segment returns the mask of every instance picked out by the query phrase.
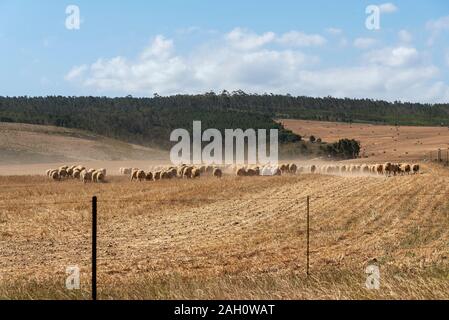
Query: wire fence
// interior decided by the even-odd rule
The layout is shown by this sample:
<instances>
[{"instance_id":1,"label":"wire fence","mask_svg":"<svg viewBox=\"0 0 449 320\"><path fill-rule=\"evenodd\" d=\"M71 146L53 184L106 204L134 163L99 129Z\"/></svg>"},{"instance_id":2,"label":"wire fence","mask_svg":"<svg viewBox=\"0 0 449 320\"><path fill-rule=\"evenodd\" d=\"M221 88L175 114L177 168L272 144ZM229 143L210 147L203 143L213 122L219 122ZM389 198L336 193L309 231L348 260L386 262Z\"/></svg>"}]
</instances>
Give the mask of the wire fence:
<instances>
[{"instance_id":1,"label":"wire fence","mask_svg":"<svg viewBox=\"0 0 449 320\"><path fill-rule=\"evenodd\" d=\"M262 213L260 218L253 221L249 225L244 219L235 226L243 226L240 236L251 242L251 237L257 234L248 232L258 224L265 239L272 237L286 237L284 241L289 241L293 238L304 245L298 247L297 258L300 263L305 269L305 273L309 274L312 270L314 256L324 248L338 245L342 241L348 242L352 241L357 242L361 236L369 234L371 238L382 237L385 229L380 229L374 221L359 221L343 220L343 225L338 225L335 221L340 213L352 211L356 213L359 208L340 208L329 202L324 205L323 200L339 199L341 201L377 199L390 203L396 199L427 199L429 205L419 210L437 211L437 208L430 206L433 197L449 197L449 193L439 192L422 192L420 193L384 193L368 194L360 193L348 195L324 194L305 195L295 198L281 196L247 198L249 197L199 197L186 199L176 198L154 199L130 197L124 198L85 198L78 201L41 201L29 203L25 201L18 203L16 199L9 199L0 205L0 210L20 207L24 209L46 207L72 205L80 205L92 214L91 234L92 288L92 297L96 300L97 268L97 260L104 262L124 259L128 257L107 256L103 254L98 258L97 251L98 243L102 243L102 234L98 235L98 229L107 230L103 220L97 217L103 217L102 210L122 211L126 209L116 207L120 203L148 204L150 206L155 203L166 204L196 204L200 206L215 202L257 202L255 209ZM431 221L432 215L427 215L424 219L412 214L419 209L413 206L409 208L397 208L385 209L389 212L388 219L399 219L402 224L407 226L407 230L414 229L409 234L415 238L409 243L399 243L394 246L390 243L383 245L380 240L373 248L383 251L396 250L403 251L438 250L439 244L443 247L449 244L431 237L432 245L426 244L427 236L431 228L449 229L449 215L435 217L439 219ZM232 233L212 233L211 229L199 227L192 232L198 231L206 235L203 238L206 243L213 236L232 237ZM170 246L170 236L165 238L143 246L148 250L157 250L157 246ZM192 255L185 254L185 261L193 261L197 258L205 259L200 254L196 256L194 252ZM293 216L283 218L284 211L294 212ZM350 235L350 238L341 239L341 235ZM234 226L231 220L228 225L229 230ZM440 208L437 213L441 214L444 210ZM264 204L277 204L269 207ZM226 215L222 211L216 214ZM119 241L128 241L122 237ZM130 212L124 211L123 216ZM264 229L268 224L271 228ZM129 240L134 236L130 233ZM378 214L376 219L382 219ZM34 241L27 240L28 244ZM422 230L423 235L420 239Z\"/></svg>"},{"instance_id":2,"label":"wire fence","mask_svg":"<svg viewBox=\"0 0 449 320\"><path fill-rule=\"evenodd\" d=\"M447 149L439 149L431 151L429 151L426 155L426 159L427 159L431 162L440 164L445 166L449 166L449 148Z\"/></svg>"}]
</instances>

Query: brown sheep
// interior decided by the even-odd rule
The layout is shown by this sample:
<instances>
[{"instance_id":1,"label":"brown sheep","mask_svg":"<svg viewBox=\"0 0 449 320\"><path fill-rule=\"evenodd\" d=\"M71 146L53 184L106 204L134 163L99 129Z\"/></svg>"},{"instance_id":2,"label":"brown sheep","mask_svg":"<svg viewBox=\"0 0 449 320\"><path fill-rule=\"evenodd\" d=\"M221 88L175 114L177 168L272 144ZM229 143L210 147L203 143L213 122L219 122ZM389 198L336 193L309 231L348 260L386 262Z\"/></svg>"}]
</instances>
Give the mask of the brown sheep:
<instances>
[{"instance_id":1,"label":"brown sheep","mask_svg":"<svg viewBox=\"0 0 449 320\"><path fill-rule=\"evenodd\" d=\"M401 167L403 173L406 174L410 174L411 172L411 165L409 164L402 164Z\"/></svg>"},{"instance_id":2,"label":"brown sheep","mask_svg":"<svg viewBox=\"0 0 449 320\"><path fill-rule=\"evenodd\" d=\"M162 171L160 175L160 179L162 180L166 180L170 179L170 173L167 171Z\"/></svg>"},{"instance_id":3,"label":"brown sheep","mask_svg":"<svg viewBox=\"0 0 449 320\"><path fill-rule=\"evenodd\" d=\"M390 176L393 172L393 166L392 164L388 162L389 163L385 163L383 166L384 173L388 176Z\"/></svg>"},{"instance_id":4,"label":"brown sheep","mask_svg":"<svg viewBox=\"0 0 449 320\"><path fill-rule=\"evenodd\" d=\"M138 175L137 175L139 170L137 169L133 169L131 173L131 181L136 180L138 179Z\"/></svg>"},{"instance_id":5,"label":"brown sheep","mask_svg":"<svg viewBox=\"0 0 449 320\"><path fill-rule=\"evenodd\" d=\"M382 164L378 164L376 168L377 174L382 175L384 172L384 166Z\"/></svg>"},{"instance_id":6,"label":"brown sheep","mask_svg":"<svg viewBox=\"0 0 449 320\"><path fill-rule=\"evenodd\" d=\"M293 163L292 163L288 165L288 170L290 174L296 174L297 170L297 165Z\"/></svg>"},{"instance_id":7,"label":"brown sheep","mask_svg":"<svg viewBox=\"0 0 449 320\"><path fill-rule=\"evenodd\" d=\"M57 170L53 170L50 174L50 177L55 181L59 181L60 179L60 178L59 174Z\"/></svg>"},{"instance_id":8,"label":"brown sheep","mask_svg":"<svg viewBox=\"0 0 449 320\"><path fill-rule=\"evenodd\" d=\"M316 172L317 168L315 165L312 165L310 168L310 172L313 174Z\"/></svg>"},{"instance_id":9,"label":"brown sheep","mask_svg":"<svg viewBox=\"0 0 449 320\"><path fill-rule=\"evenodd\" d=\"M189 167L184 168L183 173L183 178L192 178L192 172L194 168L191 166L187 166Z\"/></svg>"},{"instance_id":10,"label":"brown sheep","mask_svg":"<svg viewBox=\"0 0 449 320\"><path fill-rule=\"evenodd\" d=\"M214 168L213 172L213 176L217 178L221 178L222 176L222 170L218 168Z\"/></svg>"},{"instance_id":11,"label":"brown sheep","mask_svg":"<svg viewBox=\"0 0 449 320\"><path fill-rule=\"evenodd\" d=\"M413 174L415 174L419 173L420 169L420 168L419 164L414 164L412 167Z\"/></svg>"},{"instance_id":12,"label":"brown sheep","mask_svg":"<svg viewBox=\"0 0 449 320\"><path fill-rule=\"evenodd\" d=\"M156 171L153 175L153 180L156 181L161 179L161 171Z\"/></svg>"},{"instance_id":13,"label":"brown sheep","mask_svg":"<svg viewBox=\"0 0 449 320\"><path fill-rule=\"evenodd\" d=\"M246 176L246 171L244 167L240 167L242 168L238 168L236 172L236 175L239 176Z\"/></svg>"},{"instance_id":14,"label":"brown sheep","mask_svg":"<svg viewBox=\"0 0 449 320\"><path fill-rule=\"evenodd\" d=\"M61 179L65 179L68 175L66 169L61 168L58 170L59 178Z\"/></svg>"},{"instance_id":15,"label":"brown sheep","mask_svg":"<svg viewBox=\"0 0 449 320\"><path fill-rule=\"evenodd\" d=\"M151 171L147 173L146 174L145 180L147 181L151 181L153 178L153 174Z\"/></svg>"},{"instance_id":16,"label":"brown sheep","mask_svg":"<svg viewBox=\"0 0 449 320\"><path fill-rule=\"evenodd\" d=\"M245 175L248 176L255 176L257 175L256 170L250 168L246 170Z\"/></svg>"},{"instance_id":17,"label":"brown sheep","mask_svg":"<svg viewBox=\"0 0 449 320\"><path fill-rule=\"evenodd\" d=\"M144 180L146 177L146 175L144 171L142 170L138 170L137 173L137 179L140 181Z\"/></svg>"},{"instance_id":18,"label":"brown sheep","mask_svg":"<svg viewBox=\"0 0 449 320\"><path fill-rule=\"evenodd\" d=\"M72 177L75 179L80 179L81 173L81 171L77 169L74 169L72 173Z\"/></svg>"}]
</instances>

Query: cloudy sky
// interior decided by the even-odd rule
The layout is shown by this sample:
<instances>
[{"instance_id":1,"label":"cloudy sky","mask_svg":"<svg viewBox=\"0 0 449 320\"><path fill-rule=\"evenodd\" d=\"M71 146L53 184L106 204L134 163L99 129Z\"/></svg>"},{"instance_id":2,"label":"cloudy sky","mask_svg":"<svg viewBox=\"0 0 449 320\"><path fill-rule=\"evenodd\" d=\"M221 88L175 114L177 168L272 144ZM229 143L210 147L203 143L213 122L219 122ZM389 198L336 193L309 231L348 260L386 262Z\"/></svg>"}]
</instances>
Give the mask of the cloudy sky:
<instances>
[{"instance_id":1,"label":"cloudy sky","mask_svg":"<svg viewBox=\"0 0 449 320\"><path fill-rule=\"evenodd\" d=\"M376 2L355 0L273 1L248 0L206 1L104 1L0 0L0 95L64 95L151 96L155 93L164 95L241 89L248 92L319 96L352 97L427 102L449 102L449 2L445 0ZM366 10L369 5L375 5L380 11L380 30L367 29L366 20L372 21ZM68 28L67 22L73 27L74 11L66 11L68 5L76 5L81 13L79 29Z\"/></svg>"}]
</instances>

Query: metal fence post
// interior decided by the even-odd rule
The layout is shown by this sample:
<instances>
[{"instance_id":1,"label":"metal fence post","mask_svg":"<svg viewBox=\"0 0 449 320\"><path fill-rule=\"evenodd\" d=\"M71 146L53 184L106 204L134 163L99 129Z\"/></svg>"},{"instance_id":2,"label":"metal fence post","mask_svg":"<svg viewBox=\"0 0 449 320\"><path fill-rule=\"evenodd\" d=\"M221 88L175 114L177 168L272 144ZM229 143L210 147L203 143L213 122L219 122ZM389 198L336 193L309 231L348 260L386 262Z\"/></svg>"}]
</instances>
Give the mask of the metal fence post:
<instances>
[{"instance_id":1,"label":"metal fence post","mask_svg":"<svg viewBox=\"0 0 449 320\"><path fill-rule=\"evenodd\" d=\"M309 274L309 268L310 244L310 198L311 197L307 196L307 203L306 207L307 209L306 214L307 214L306 218L307 222L307 228L306 232L307 238L306 259L306 271L307 277Z\"/></svg>"},{"instance_id":2,"label":"metal fence post","mask_svg":"<svg viewBox=\"0 0 449 320\"><path fill-rule=\"evenodd\" d=\"M97 197L93 195L92 202L92 280L91 278L92 284L92 292L91 290L92 296L92 300L97 300Z\"/></svg>"}]
</instances>

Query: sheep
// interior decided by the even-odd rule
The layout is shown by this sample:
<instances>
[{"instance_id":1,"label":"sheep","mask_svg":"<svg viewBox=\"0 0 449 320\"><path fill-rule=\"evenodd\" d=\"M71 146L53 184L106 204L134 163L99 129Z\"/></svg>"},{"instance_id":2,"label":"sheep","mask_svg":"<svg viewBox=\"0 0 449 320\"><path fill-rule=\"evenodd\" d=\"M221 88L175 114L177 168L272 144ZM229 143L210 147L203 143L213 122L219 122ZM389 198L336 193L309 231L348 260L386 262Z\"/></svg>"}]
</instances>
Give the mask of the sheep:
<instances>
[{"instance_id":1,"label":"sheep","mask_svg":"<svg viewBox=\"0 0 449 320\"><path fill-rule=\"evenodd\" d=\"M194 168L195 167L189 166L187 167L185 167L183 171L183 178L192 178L192 172Z\"/></svg>"},{"instance_id":2,"label":"sheep","mask_svg":"<svg viewBox=\"0 0 449 320\"><path fill-rule=\"evenodd\" d=\"M131 181L135 180L139 179L138 178L137 174L139 170L137 169L133 169L131 173Z\"/></svg>"},{"instance_id":3,"label":"sheep","mask_svg":"<svg viewBox=\"0 0 449 320\"><path fill-rule=\"evenodd\" d=\"M163 180L171 179L170 178L170 173L169 175L168 171L162 171L160 175L160 179Z\"/></svg>"},{"instance_id":4,"label":"sheep","mask_svg":"<svg viewBox=\"0 0 449 320\"><path fill-rule=\"evenodd\" d=\"M200 177L200 169L198 168L193 168L191 176L193 177L191 178L195 178Z\"/></svg>"},{"instance_id":5,"label":"sheep","mask_svg":"<svg viewBox=\"0 0 449 320\"><path fill-rule=\"evenodd\" d=\"M244 167L241 167L237 169L236 174L238 176L246 176L246 172Z\"/></svg>"},{"instance_id":6,"label":"sheep","mask_svg":"<svg viewBox=\"0 0 449 320\"><path fill-rule=\"evenodd\" d=\"M169 177L170 179L176 177L177 175L177 169L173 167L170 167L168 171L167 171L169 175Z\"/></svg>"},{"instance_id":7,"label":"sheep","mask_svg":"<svg viewBox=\"0 0 449 320\"><path fill-rule=\"evenodd\" d=\"M63 179L67 177L68 175L66 169L61 168L58 170L59 178L62 179Z\"/></svg>"},{"instance_id":8,"label":"sheep","mask_svg":"<svg viewBox=\"0 0 449 320\"><path fill-rule=\"evenodd\" d=\"M95 182L104 182L105 174L104 176L103 171L97 170L93 172L92 177L92 181Z\"/></svg>"},{"instance_id":9,"label":"sheep","mask_svg":"<svg viewBox=\"0 0 449 320\"><path fill-rule=\"evenodd\" d=\"M80 175L81 182L82 180L84 184L85 183L86 183L91 180L92 175L89 171L83 170Z\"/></svg>"},{"instance_id":10,"label":"sheep","mask_svg":"<svg viewBox=\"0 0 449 320\"><path fill-rule=\"evenodd\" d=\"M370 166L366 165L363 165L361 168L362 172L366 174L370 173L371 169L370 171Z\"/></svg>"},{"instance_id":11,"label":"sheep","mask_svg":"<svg viewBox=\"0 0 449 320\"><path fill-rule=\"evenodd\" d=\"M51 174L52 169L48 169L47 171L46 169L46 173L47 177L50 177L50 172Z\"/></svg>"},{"instance_id":12,"label":"sheep","mask_svg":"<svg viewBox=\"0 0 449 320\"><path fill-rule=\"evenodd\" d=\"M412 167L413 174L415 174L419 173L420 169L420 168L419 164L414 164Z\"/></svg>"},{"instance_id":13,"label":"sheep","mask_svg":"<svg viewBox=\"0 0 449 320\"><path fill-rule=\"evenodd\" d=\"M59 174L57 170L52 170L50 174L50 177L55 181L59 181L60 179L60 178Z\"/></svg>"},{"instance_id":14,"label":"sheep","mask_svg":"<svg viewBox=\"0 0 449 320\"><path fill-rule=\"evenodd\" d=\"M153 178L153 173L150 171L147 173L146 174L145 180L147 181L151 181Z\"/></svg>"},{"instance_id":15,"label":"sheep","mask_svg":"<svg viewBox=\"0 0 449 320\"><path fill-rule=\"evenodd\" d=\"M177 176L178 178L182 178L184 173L184 171L187 166L184 164L180 166L177 169Z\"/></svg>"},{"instance_id":16,"label":"sheep","mask_svg":"<svg viewBox=\"0 0 449 320\"><path fill-rule=\"evenodd\" d=\"M310 171L313 175L315 173L317 169L316 165L312 165L310 168Z\"/></svg>"},{"instance_id":17,"label":"sheep","mask_svg":"<svg viewBox=\"0 0 449 320\"><path fill-rule=\"evenodd\" d=\"M65 171L67 171L67 175L68 177L72 177L73 172L73 168L71 167L70 167Z\"/></svg>"},{"instance_id":18,"label":"sheep","mask_svg":"<svg viewBox=\"0 0 449 320\"><path fill-rule=\"evenodd\" d=\"M161 179L161 171L156 171L153 175L153 180L156 181Z\"/></svg>"},{"instance_id":19,"label":"sheep","mask_svg":"<svg viewBox=\"0 0 449 320\"><path fill-rule=\"evenodd\" d=\"M347 168L346 167L345 165L344 165L340 167L340 173L345 173Z\"/></svg>"},{"instance_id":20,"label":"sheep","mask_svg":"<svg viewBox=\"0 0 449 320\"><path fill-rule=\"evenodd\" d=\"M138 181L141 181L145 179L146 177L146 175L144 171L142 170L138 170L136 174Z\"/></svg>"},{"instance_id":21,"label":"sheep","mask_svg":"<svg viewBox=\"0 0 449 320\"><path fill-rule=\"evenodd\" d=\"M294 174L296 174L297 170L297 165L293 163L292 163L288 165L288 169L289 173Z\"/></svg>"},{"instance_id":22,"label":"sheep","mask_svg":"<svg viewBox=\"0 0 449 320\"><path fill-rule=\"evenodd\" d=\"M409 164L402 164L401 167L403 173L406 174L410 174L411 170L411 165Z\"/></svg>"},{"instance_id":23,"label":"sheep","mask_svg":"<svg viewBox=\"0 0 449 320\"><path fill-rule=\"evenodd\" d=\"M213 176L217 178L221 178L222 176L222 170L218 168L214 168L213 172Z\"/></svg>"},{"instance_id":24,"label":"sheep","mask_svg":"<svg viewBox=\"0 0 449 320\"><path fill-rule=\"evenodd\" d=\"M80 179L81 171L77 169L74 169L72 173L72 178L76 179Z\"/></svg>"},{"instance_id":25,"label":"sheep","mask_svg":"<svg viewBox=\"0 0 449 320\"><path fill-rule=\"evenodd\" d=\"M276 166L272 168L272 175L275 176L281 176L282 173L280 168Z\"/></svg>"},{"instance_id":26,"label":"sheep","mask_svg":"<svg viewBox=\"0 0 449 320\"><path fill-rule=\"evenodd\" d=\"M288 172L288 165L286 164L281 164L281 166L279 167L282 173Z\"/></svg>"},{"instance_id":27,"label":"sheep","mask_svg":"<svg viewBox=\"0 0 449 320\"><path fill-rule=\"evenodd\" d=\"M252 169L247 169L245 173L246 176L255 176L257 175L256 170Z\"/></svg>"},{"instance_id":28,"label":"sheep","mask_svg":"<svg viewBox=\"0 0 449 320\"><path fill-rule=\"evenodd\" d=\"M331 166L327 166L326 171L326 173L331 174L335 172L335 167Z\"/></svg>"},{"instance_id":29,"label":"sheep","mask_svg":"<svg viewBox=\"0 0 449 320\"><path fill-rule=\"evenodd\" d=\"M96 171L100 171L103 175L105 177L107 172L105 168L101 168Z\"/></svg>"},{"instance_id":30,"label":"sheep","mask_svg":"<svg viewBox=\"0 0 449 320\"><path fill-rule=\"evenodd\" d=\"M382 164L378 164L376 167L376 170L378 175L382 175L384 172L384 166Z\"/></svg>"},{"instance_id":31,"label":"sheep","mask_svg":"<svg viewBox=\"0 0 449 320\"><path fill-rule=\"evenodd\" d=\"M383 165L383 167L384 171L387 176L390 176L393 172L393 165L390 163L388 162Z\"/></svg>"}]
</instances>

